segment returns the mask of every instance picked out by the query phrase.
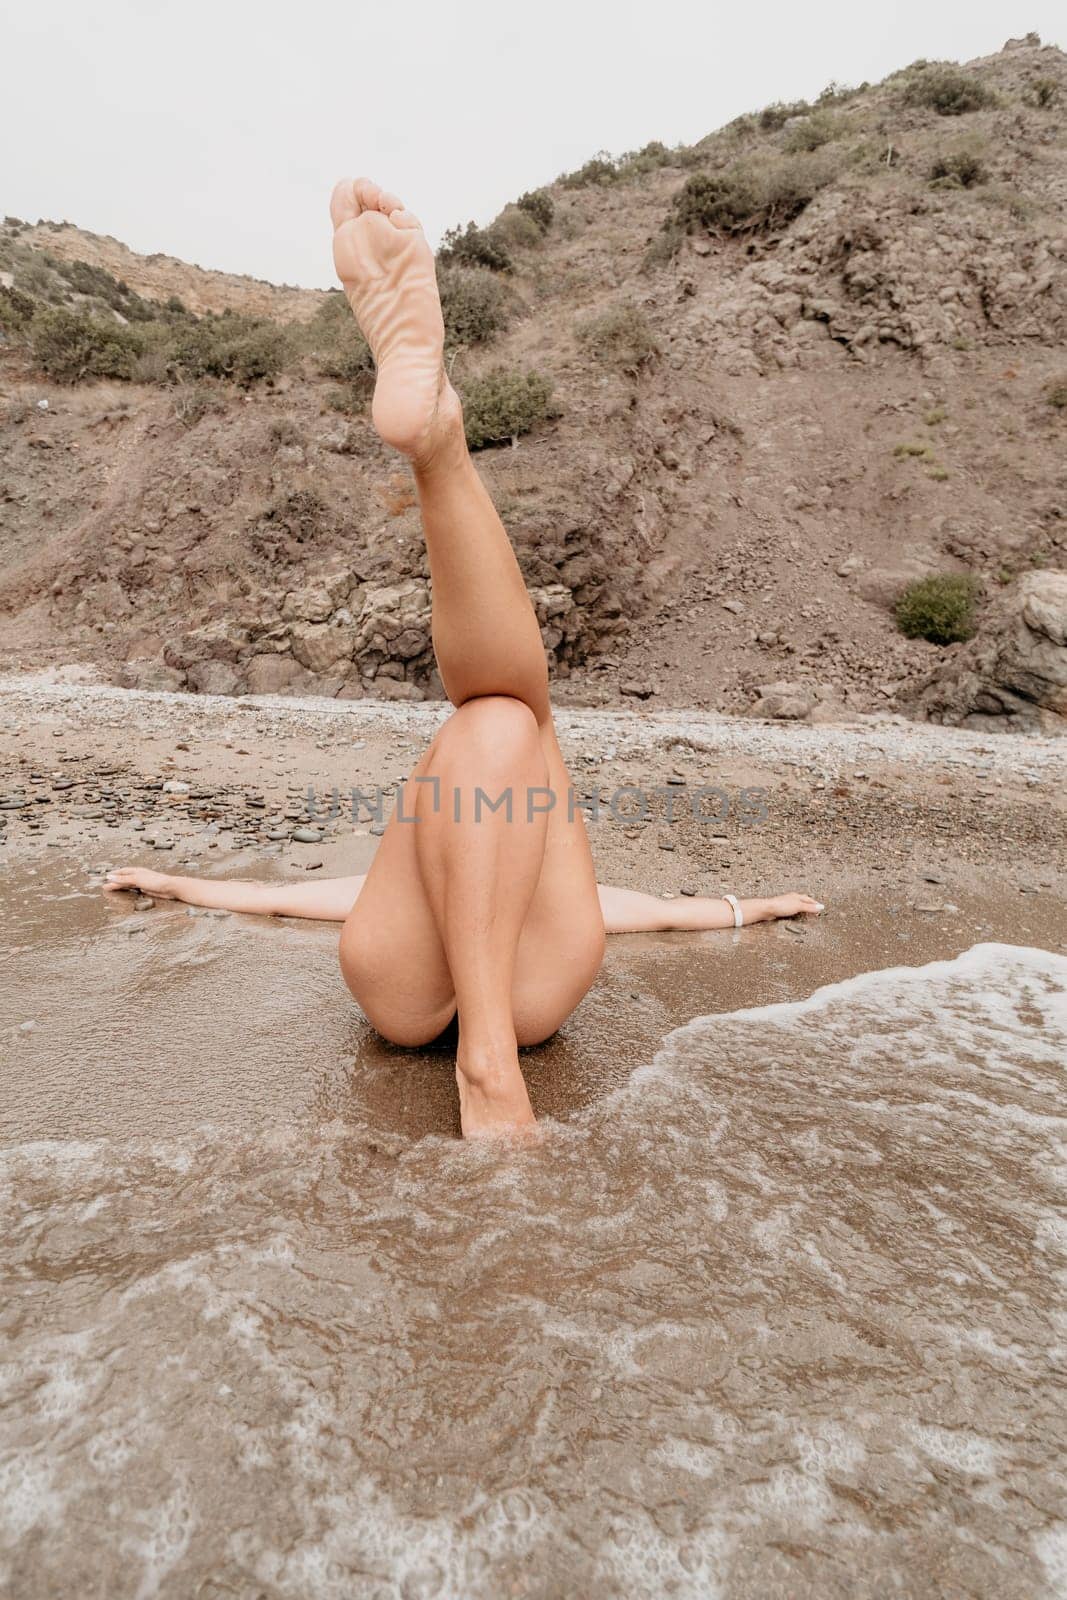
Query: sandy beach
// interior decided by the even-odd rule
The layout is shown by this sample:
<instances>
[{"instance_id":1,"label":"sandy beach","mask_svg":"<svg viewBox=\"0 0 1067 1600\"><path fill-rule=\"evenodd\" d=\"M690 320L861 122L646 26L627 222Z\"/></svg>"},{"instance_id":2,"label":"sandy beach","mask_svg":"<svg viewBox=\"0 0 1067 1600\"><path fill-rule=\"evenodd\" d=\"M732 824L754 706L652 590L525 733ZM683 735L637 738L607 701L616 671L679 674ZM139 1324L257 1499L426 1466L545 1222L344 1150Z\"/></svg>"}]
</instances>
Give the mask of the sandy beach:
<instances>
[{"instance_id":1,"label":"sandy beach","mask_svg":"<svg viewBox=\"0 0 1067 1600\"><path fill-rule=\"evenodd\" d=\"M980 737L886 720L820 729L748 722L711 715L561 711L557 722L577 792L600 813L588 823L600 881L662 894L811 892L829 906L823 918L759 926L739 933L629 935L612 938L602 980L558 1037L524 1058L538 1112L565 1119L655 1048L666 1033L696 1015L801 998L822 985L881 968L948 958L987 940L1067 950L1066 750L1055 740ZM164 945L179 965L185 945L219 959L234 945L254 970L234 979L228 1021L270 1034L278 1006L286 1007L289 963L313 968L323 1004L335 1010L365 1054L406 1063L393 1088L381 1084L383 1124L413 1134L458 1131L448 1057L411 1093L411 1055L382 1044L363 1023L334 969L335 927L247 918L99 893L103 871L116 865L249 878L332 876L365 871L396 790L443 715L443 707L184 696L12 678L0 685L0 809L7 948L3 1023L37 1066L54 1027L45 1019L91 1003L93 959L106 968L105 940ZM69 939L77 930L81 949L73 994L60 994L33 954L34 940ZM184 1009L181 1026L211 1054L220 1012ZM137 1048L151 1054L161 996L136 1023ZM199 1116L211 1102L213 1073L207 1070L192 1110ZM304 1049L296 1028L284 1051ZM47 1135L47 1120L22 1135Z\"/></svg>"},{"instance_id":2,"label":"sandy beach","mask_svg":"<svg viewBox=\"0 0 1067 1600\"><path fill-rule=\"evenodd\" d=\"M355 1600L517 1596L872 1597L894 1592L1027 1599L1059 1592L1056 1465L1063 1451L1054 1368L1057 1143L1064 1131L1058 1085L1067 1043L1063 744L874 721L811 729L688 714L560 713L561 738L579 790L602 805L591 832L600 879L667 893L808 889L828 904L823 918L726 932L613 937L601 979L562 1031L522 1059L544 1140L526 1153L473 1148L460 1142L450 1052L389 1047L361 1020L336 971L336 926L230 915L100 893L103 869L120 864L258 878L362 871L376 844L373 805L350 800L402 780L444 708L132 693L75 682L17 679L0 684L0 1033L4 1078L0 1200L6 1297L5 1433L0 1588L37 1599L108 1583L109 1594ZM725 820L698 819L690 802L701 787L726 794ZM639 789L650 797L647 822L614 818Z\"/></svg>"}]
</instances>

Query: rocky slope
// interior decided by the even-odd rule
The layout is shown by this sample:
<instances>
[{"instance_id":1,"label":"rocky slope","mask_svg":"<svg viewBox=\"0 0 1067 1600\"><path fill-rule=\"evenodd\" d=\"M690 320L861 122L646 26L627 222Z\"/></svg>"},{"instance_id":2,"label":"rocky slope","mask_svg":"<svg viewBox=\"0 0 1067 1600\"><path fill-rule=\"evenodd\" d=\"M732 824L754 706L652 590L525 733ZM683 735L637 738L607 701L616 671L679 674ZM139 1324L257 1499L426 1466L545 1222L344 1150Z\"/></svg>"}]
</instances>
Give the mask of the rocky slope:
<instances>
[{"instance_id":1,"label":"rocky slope","mask_svg":"<svg viewBox=\"0 0 1067 1600\"><path fill-rule=\"evenodd\" d=\"M475 275L505 285L511 324L487 343L457 342L448 359L461 387L497 366L549 375L558 414L480 460L531 583L561 698L593 703L624 699L819 719L884 709L998 725L1063 727L1067 541L1064 429L1067 412L1066 57L1028 38L954 73L918 65L860 92L831 91L817 107L770 107L681 152L654 147L617 163L601 161L548 187L548 229L511 207L495 226L513 270ZM379 446L358 403L299 348L278 376L242 389L226 381L53 383L42 378L26 333L12 331L0 351L0 665L23 667L86 660L114 682L218 692L314 692L414 699L435 693L426 571L408 473ZM239 311L296 325L314 319L323 297L124 253L124 247L71 229L9 224L0 240L0 284L65 289L47 260L90 261L153 302L176 296L192 313ZM891 606L909 578L946 571L974 575L979 594L976 639L943 647L899 633Z\"/></svg>"}]
</instances>

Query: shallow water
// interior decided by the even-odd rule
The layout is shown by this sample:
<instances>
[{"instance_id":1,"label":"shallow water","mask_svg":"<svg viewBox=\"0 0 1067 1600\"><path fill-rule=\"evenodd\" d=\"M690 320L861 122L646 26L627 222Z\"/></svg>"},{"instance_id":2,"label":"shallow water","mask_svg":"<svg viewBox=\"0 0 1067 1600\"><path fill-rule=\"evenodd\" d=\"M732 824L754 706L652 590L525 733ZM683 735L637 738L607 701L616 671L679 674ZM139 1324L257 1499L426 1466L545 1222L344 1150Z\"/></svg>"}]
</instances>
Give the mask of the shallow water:
<instances>
[{"instance_id":1,"label":"shallow water","mask_svg":"<svg viewBox=\"0 0 1067 1600\"><path fill-rule=\"evenodd\" d=\"M556 1083L582 1086L536 1148L506 1154L423 1131L451 1102L448 1062L382 1048L338 998L333 930L113 911L93 900L46 903L27 897L0 965L5 1147L0 1160L3 1361L0 1367L0 1592L20 1596L342 1597L655 1596L1047 1596L1066 1592L1062 1370L1067 959L1035 949L983 944L953 962L875 972L794 1002L699 1019L655 1044L656 995L631 990L652 1030L619 1022L629 971L618 971L555 1049Z\"/></svg>"}]
</instances>

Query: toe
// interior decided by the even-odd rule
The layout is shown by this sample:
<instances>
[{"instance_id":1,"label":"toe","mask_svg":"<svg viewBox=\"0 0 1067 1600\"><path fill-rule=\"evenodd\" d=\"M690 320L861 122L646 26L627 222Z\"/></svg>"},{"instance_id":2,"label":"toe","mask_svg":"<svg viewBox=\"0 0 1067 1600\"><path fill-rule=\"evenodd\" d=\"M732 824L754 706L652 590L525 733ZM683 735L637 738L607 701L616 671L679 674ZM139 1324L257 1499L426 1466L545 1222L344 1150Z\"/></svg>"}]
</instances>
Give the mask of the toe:
<instances>
[{"instance_id":1,"label":"toe","mask_svg":"<svg viewBox=\"0 0 1067 1600\"><path fill-rule=\"evenodd\" d=\"M361 210L379 211L382 191L379 185L369 178L363 177L353 180L353 189Z\"/></svg>"},{"instance_id":2,"label":"toe","mask_svg":"<svg viewBox=\"0 0 1067 1600\"><path fill-rule=\"evenodd\" d=\"M335 185L330 198L330 213L332 222L335 229L359 215L362 208L355 191L355 186L352 179L343 179Z\"/></svg>"},{"instance_id":3,"label":"toe","mask_svg":"<svg viewBox=\"0 0 1067 1600\"><path fill-rule=\"evenodd\" d=\"M396 227L400 229L415 230L421 226L417 217L411 212L401 208L392 211L389 215L389 221Z\"/></svg>"},{"instance_id":4,"label":"toe","mask_svg":"<svg viewBox=\"0 0 1067 1600\"><path fill-rule=\"evenodd\" d=\"M387 216L397 210L403 209L403 204L399 197L387 191L379 191L378 209Z\"/></svg>"}]
</instances>

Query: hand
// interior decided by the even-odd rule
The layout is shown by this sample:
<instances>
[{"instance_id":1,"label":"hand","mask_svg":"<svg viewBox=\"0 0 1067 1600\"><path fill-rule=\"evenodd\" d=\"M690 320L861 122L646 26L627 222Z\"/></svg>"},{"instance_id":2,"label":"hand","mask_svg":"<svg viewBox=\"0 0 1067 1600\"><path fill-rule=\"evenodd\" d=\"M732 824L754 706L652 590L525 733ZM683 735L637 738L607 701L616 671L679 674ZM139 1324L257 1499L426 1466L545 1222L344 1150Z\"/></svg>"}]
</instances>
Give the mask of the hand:
<instances>
[{"instance_id":1,"label":"hand","mask_svg":"<svg viewBox=\"0 0 1067 1600\"><path fill-rule=\"evenodd\" d=\"M103 886L104 892L136 891L156 899L172 899L177 897L173 884L173 879L165 874L142 868L126 868L112 870L107 874Z\"/></svg>"},{"instance_id":2,"label":"hand","mask_svg":"<svg viewBox=\"0 0 1067 1600\"><path fill-rule=\"evenodd\" d=\"M806 895L798 893L788 893L769 899L768 904L772 918L790 918L800 915L818 915L825 909L823 904Z\"/></svg>"}]
</instances>

